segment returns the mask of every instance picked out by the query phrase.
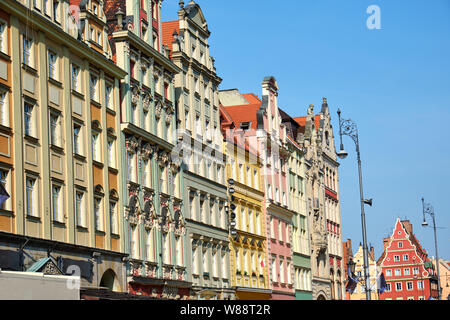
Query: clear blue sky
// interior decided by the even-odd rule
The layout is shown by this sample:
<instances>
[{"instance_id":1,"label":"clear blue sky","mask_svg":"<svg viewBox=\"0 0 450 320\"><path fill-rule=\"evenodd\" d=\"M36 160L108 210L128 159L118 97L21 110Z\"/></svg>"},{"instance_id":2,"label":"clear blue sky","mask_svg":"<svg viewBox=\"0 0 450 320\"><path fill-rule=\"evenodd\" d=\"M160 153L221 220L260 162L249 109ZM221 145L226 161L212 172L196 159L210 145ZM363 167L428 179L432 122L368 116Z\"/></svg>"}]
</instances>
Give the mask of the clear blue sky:
<instances>
[{"instance_id":1,"label":"clear blue sky","mask_svg":"<svg viewBox=\"0 0 450 320\"><path fill-rule=\"evenodd\" d=\"M397 217L410 219L416 236L431 256L435 255L433 228L422 228L422 196L434 206L436 212L439 254L441 258L450 260L450 13L450 0L425 1L336 0L285 0L276 2L267 0L198 0L211 30L210 52L216 61L217 72L223 79L220 89L238 88L240 92L261 95L261 80L268 75L274 75L279 85L279 106L293 117L306 115L307 106L312 103L320 113L321 98L326 96L333 116L336 146L340 148L336 110L340 107L343 118L350 118L357 123L359 131L364 191L365 198L374 198L374 207L366 207L367 239L374 246L376 258L382 254L384 237L390 236ZM355 252L362 239L358 175L354 142L348 137L344 137L344 146L350 157L340 161L340 181L343 240L351 239ZM371 5L379 5L381 12L381 30L369 30L365 24L369 15L365 10ZM177 19L178 0L163 0L163 21ZM427 216L428 223L432 226L431 217Z\"/></svg>"}]
</instances>

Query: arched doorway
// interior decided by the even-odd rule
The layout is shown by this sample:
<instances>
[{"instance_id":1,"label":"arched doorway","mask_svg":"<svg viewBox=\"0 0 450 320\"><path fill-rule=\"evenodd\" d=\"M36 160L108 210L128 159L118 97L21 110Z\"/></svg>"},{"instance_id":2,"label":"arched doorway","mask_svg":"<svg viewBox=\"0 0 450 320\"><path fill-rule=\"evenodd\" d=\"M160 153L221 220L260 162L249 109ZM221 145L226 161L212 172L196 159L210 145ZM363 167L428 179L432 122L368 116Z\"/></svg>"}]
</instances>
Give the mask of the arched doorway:
<instances>
[{"instance_id":1,"label":"arched doorway","mask_svg":"<svg viewBox=\"0 0 450 320\"><path fill-rule=\"evenodd\" d=\"M318 295L317 300L326 300L325 296L323 294L319 294L319 297Z\"/></svg>"},{"instance_id":2,"label":"arched doorway","mask_svg":"<svg viewBox=\"0 0 450 320\"><path fill-rule=\"evenodd\" d=\"M100 283L100 287L105 287L111 290L112 291L116 291L116 292L120 291L120 289L118 281L116 275L114 271L110 269L106 270L108 271L105 271L101 279Z\"/></svg>"}]
</instances>

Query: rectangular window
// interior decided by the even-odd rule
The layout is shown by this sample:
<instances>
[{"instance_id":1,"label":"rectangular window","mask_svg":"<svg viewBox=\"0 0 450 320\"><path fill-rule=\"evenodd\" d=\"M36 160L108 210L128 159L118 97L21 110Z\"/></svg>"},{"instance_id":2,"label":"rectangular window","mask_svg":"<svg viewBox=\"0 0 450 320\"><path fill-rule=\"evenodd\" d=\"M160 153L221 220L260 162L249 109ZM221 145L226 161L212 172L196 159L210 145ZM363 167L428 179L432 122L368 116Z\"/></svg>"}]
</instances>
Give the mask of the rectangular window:
<instances>
[{"instance_id":1,"label":"rectangular window","mask_svg":"<svg viewBox=\"0 0 450 320\"><path fill-rule=\"evenodd\" d=\"M407 290L413 290L413 282L407 282Z\"/></svg>"},{"instance_id":2,"label":"rectangular window","mask_svg":"<svg viewBox=\"0 0 450 320\"><path fill-rule=\"evenodd\" d=\"M62 197L61 186L57 185L53 185L52 188L52 202L53 216L53 220L59 222L63 222L62 209Z\"/></svg>"},{"instance_id":3,"label":"rectangular window","mask_svg":"<svg viewBox=\"0 0 450 320\"><path fill-rule=\"evenodd\" d=\"M33 66L32 47L32 40L24 36L23 38L23 42L22 63L24 64L32 67Z\"/></svg>"},{"instance_id":4,"label":"rectangular window","mask_svg":"<svg viewBox=\"0 0 450 320\"><path fill-rule=\"evenodd\" d=\"M424 288L423 285L423 281L418 281L417 284L417 288L421 290Z\"/></svg>"},{"instance_id":5,"label":"rectangular window","mask_svg":"<svg viewBox=\"0 0 450 320\"><path fill-rule=\"evenodd\" d=\"M400 260L400 256L398 255L394 255L394 262L399 262Z\"/></svg>"},{"instance_id":6,"label":"rectangular window","mask_svg":"<svg viewBox=\"0 0 450 320\"><path fill-rule=\"evenodd\" d=\"M408 261L409 259L409 258L408 254L404 254L403 257L403 261Z\"/></svg>"},{"instance_id":7,"label":"rectangular window","mask_svg":"<svg viewBox=\"0 0 450 320\"><path fill-rule=\"evenodd\" d=\"M98 133L94 132L93 134L92 132L92 146L93 160L96 161L101 162L101 151L100 136Z\"/></svg>"},{"instance_id":8,"label":"rectangular window","mask_svg":"<svg viewBox=\"0 0 450 320\"><path fill-rule=\"evenodd\" d=\"M112 168L116 168L116 155L115 144L115 140L113 139L108 139L107 145L108 159L108 166Z\"/></svg>"},{"instance_id":9,"label":"rectangular window","mask_svg":"<svg viewBox=\"0 0 450 320\"><path fill-rule=\"evenodd\" d=\"M395 276L400 276L401 274L401 269L395 269Z\"/></svg>"},{"instance_id":10,"label":"rectangular window","mask_svg":"<svg viewBox=\"0 0 450 320\"><path fill-rule=\"evenodd\" d=\"M58 79L57 74L58 70L57 69L57 56L54 52L48 51L48 77L56 80Z\"/></svg>"},{"instance_id":11,"label":"rectangular window","mask_svg":"<svg viewBox=\"0 0 450 320\"><path fill-rule=\"evenodd\" d=\"M75 200L75 208L76 222L77 226L85 227L86 225L85 221L86 221L85 217L84 202L84 193L81 191L76 191Z\"/></svg>"},{"instance_id":12,"label":"rectangular window","mask_svg":"<svg viewBox=\"0 0 450 320\"><path fill-rule=\"evenodd\" d=\"M59 15L59 0L53 0L53 18L55 22L59 23L60 20Z\"/></svg>"},{"instance_id":13,"label":"rectangular window","mask_svg":"<svg viewBox=\"0 0 450 320\"><path fill-rule=\"evenodd\" d=\"M415 275L419 274L419 267L414 267L413 270L413 275Z\"/></svg>"},{"instance_id":14,"label":"rectangular window","mask_svg":"<svg viewBox=\"0 0 450 320\"><path fill-rule=\"evenodd\" d=\"M386 291L389 292L391 291L391 285L392 284L388 283L386 285Z\"/></svg>"},{"instance_id":15,"label":"rectangular window","mask_svg":"<svg viewBox=\"0 0 450 320\"><path fill-rule=\"evenodd\" d=\"M77 154L81 155L82 154L81 151L81 126L76 124L75 123L73 127L74 143L74 153Z\"/></svg>"},{"instance_id":16,"label":"rectangular window","mask_svg":"<svg viewBox=\"0 0 450 320\"><path fill-rule=\"evenodd\" d=\"M37 206L36 208L37 200L36 183L36 179L31 177L27 177L26 180L26 212L28 216L37 216Z\"/></svg>"},{"instance_id":17,"label":"rectangular window","mask_svg":"<svg viewBox=\"0 0 450 320\"><path fill-rule=\"evenodd\" d=\"M111 234L116 234L117 236L118 232L119 234L118 229L117 213L116 206L116 202L111 201L110 204L109 210L110 216L110 229Z\"/></svg>"},{"instance_id":18,"label":"rectangular window","mask_svg":"<svg viewBox=\"0 0 450 320\"><path fill-rule=\"evenodd\" d=\"M8 30L6 22L0 21L0 52L2 52L6 54L8 54L8 41L7 32Z\"/></svg>"},{"instance_id":19,"label":"rectangular window","mask_svg":"<svg viewBox=\"0 0 450 320\"><path fill-rule=\"evenodd\" d=\"M136 226L131 226L130 229L130 247L131 257L134 258L138 258L139 256L139 249L138 251L139 246L138 235L138 231Z\"/></svg>"},{"instance_id":20,"label":"rectangular window","mask_svg":"<svg viewBox=\"0 0 450 320\"><path fill-rule=\"evenodd\" d=\"M5 170L3 169L1 170L0 171L0 182L3 186L6 191L9 195L11 197L11 189L9 175L9 170ZM2 204L0 205L0 209L7 210L11 210L11 203L10 199L12 198L8 198L9 199L4 200Z\"/></svg>"},{"instance_id":21,"label":"rectangular window","mask_svg":"<svg viewBox=\"0 0 450 320\"><path fill-rule=\"evenodd\" d=\"M102 199L97 197L95 197L94 200L94 210L95 226L95 230L98 231L103 231L103 223L102 204Z\"/></svg>"},{"instance_id":22,"label":"rectangular window","mask_svg":"<svg viewBox=\"0 0 450 320\"><path fill-rule=\"evenodd\" d=\"M105 106L110 109L114 110L113 96L113 89L112 85L107 84L105 88Z\"/></svg>"},{"instance_id":23,"label":"rectangular window","mask_svg":"<svg viewBox=\"0 0 450 320\"><path fill-rule=\"evenodd\" d=\"M98 79L96 76L92 75L90 77L90 98L95 101L98 102Z\"/></svg>"},{"instance_id":24,"label":"rectangular window","mask_svg":"<svg viewBox=\"0 0 450 320\"><path fill-rule=\"evenodd\" d=\"M392 270L391 269L387 269L386 272L386 277L391 277L392 275Z\"/></svg>"},{"instance_id":25,"label":"rectangular window","mask_svg":"<svg viewBox=\"0 0 450 320\"><path fill-rule=\"evenodd\" d=\"M0 125L7 126L5 127L10 127L9 110L9 97L8 92L0 92Z\"/></svg>"},{"instance_id":26,"label":"rectangular window","mask_svg":"<svg viewBox=\"0 0 450 320\"><path fill-rule=\"evenodd\" d=\"M80 92L79 77L80 73L80 69L77 65L73 64L72 65L72 90L78 92Z\"/></svg>"},{"instance_id":27,"label":"rectangular window","mask_svg":"<svg viewBox=\"0 0 450 320\"><path fill-rule=\"evenodd\" d=\"M29 136L33 136L34 132L33 117L33 110L34 106L26 102L24 104L24 123L25 135Z\"/></svg>"},{"instance_id":28,"label":"rectangular window","mask_svg":"<svg viewBox=\"0 0 450 320\"><path fill-rule=\"evenodd\" d=\"M396 291L402 291L402 283L401 282L397 282L396 284L395 282L396 287Z\"/></svg>"},{"instance_id":29,"label":"rectangular window","mask_svg":"<svg viewBox=\"0 0 450 320\"><path fill-rule=\"evenodd\" d=\"M410 275L410 268L404 268L404 275Z\"/></svg>"}]
</instances>

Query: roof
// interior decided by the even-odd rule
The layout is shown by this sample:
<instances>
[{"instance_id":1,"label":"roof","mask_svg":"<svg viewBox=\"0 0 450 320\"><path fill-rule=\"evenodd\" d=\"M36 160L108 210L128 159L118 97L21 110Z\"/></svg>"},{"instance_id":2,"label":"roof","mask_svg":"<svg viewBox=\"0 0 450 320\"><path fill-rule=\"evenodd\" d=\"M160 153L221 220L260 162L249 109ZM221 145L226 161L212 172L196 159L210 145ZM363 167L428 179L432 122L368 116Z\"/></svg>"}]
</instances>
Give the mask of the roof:
<instances>
[{"instance_id":1,"label":"roof","mask_svg":"<svg viewBox=\"0 0 450 320\"><path fill-rule=\"evenodd\" d=\"M162 22L162 41L163 45L168 46L170 50L169 56L172 57L171 55L173 50L173 44L172 46L174 30L175 31L176 31L178 35L180 33L179 26L179 20L176 20L172 21Z\"/></svg>"},{"instance_id":2,"label":"roof","mask_svg":"<svg viewBox=\"0 0 450 320\"><path fill-rule=\"evenodd\" d=\"M307 117L305 116L301 117L296 117L292 118L301 126L305 126L306 125L306 121ZM319 126L320 128L321 115L319 114L320 115L315 115L315 127L318 132Z\"/></svg>"},{"instance_id":3,"label":"roof","mask_svg":"<svg viewBox=\"0 0 450 320\"><path fill-rule=\"evenodd\" d=\"M241 105L228 106L224 107L224 108L235 124L236 128L240 128L241 122L251 122L251 129L257 130L257 112L260 107L262 102L256 95L252 94L244 94L245 99L249 102L249 104Z\"/></svg>"},{"instance_id":4,"label":"roof","mask_svg":"<svg viewBox=\"0 0 450 320\"><path fill-rule=\"evenodd\" d=\"M42 258L40 259L36 262L29 268L25 271L28 272L40 272L41 268L42 268L50 261L52 262L61 274L63 274L63 273L59 268L56 262L53 258L49 257L45 258Z\"/></svg>"}]
</instances>

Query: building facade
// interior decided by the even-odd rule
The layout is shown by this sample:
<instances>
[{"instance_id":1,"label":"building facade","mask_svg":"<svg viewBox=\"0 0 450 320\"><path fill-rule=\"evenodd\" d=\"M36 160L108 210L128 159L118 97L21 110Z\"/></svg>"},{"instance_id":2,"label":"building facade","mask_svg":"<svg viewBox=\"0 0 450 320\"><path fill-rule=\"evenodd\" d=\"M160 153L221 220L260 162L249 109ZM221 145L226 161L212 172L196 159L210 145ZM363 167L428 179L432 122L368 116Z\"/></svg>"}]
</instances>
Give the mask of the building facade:
<instances>
[{"instance_id":1,"label":"building facade","mask_svg":"<svg viewBox=\"0 0 450 320\"><path fill-rule=\"evenodd\" d=\"M235 125L240 122L239 114L234 112L228 113L225 108L221 106L221 125L225 139L224 150L229 160L226 166L226 180L233 179L234 201L229 201L236 206L235 212L236 236L230 235L230 250L231 284L235 289L237 299L244 300L268 300L272 296L269 287L267 262L267 244L265 222L263 214L264 199L263 184L261 178L261 163L255 143L255 130L250 127L242 129Z\"/></svg>"},{"instance_id":2,"label":"building facade","mask_svg":"<svg viewBox=\"0 0 450 320\"><path fill-rule=\"evenodd\" d=\"M413 229L411 223L407 220L402 221L397 218L392 235L388 238L384 238L384 251L377 262L381 272L383 272L386 280L387 286L386 291L379 296L379 300L426 300L432 297L436 300L438 296L437 283L437 276L432 263L428 256L427 252L423 249L413 233Z\"/></svg>"},{"instance_id":3,"label":"building facade","mask_svg":"<svg viewBox=\"0 0 450 320\"><path fill-rule=\"evenodd\" d=\"M234 299L234 293L230 286L230 257L228 224L225 208L228 197L225 182L225 156L223 152L223 138L220 128L220 120L218 86L222 80L216 73L214 59L210 56L208 40L210 36L206 20L199 5L191 0L186 6L183 0L179 2L178 20L163 23L163 42L169 49L171 58L181 71L175 77L177 116L178 114L177 133L178 143L173 155L182 159L184 186L184 200L187 205L186 216L186 225L188 236L187 268L195 295L200 299Z\"/></svg>"},{"instance_id":4,"label":"building facade","mask_svg":"<svg viewBox=\"0 0 450 320\"><path fill-rule=\"evenodd\" d=\"M263 178L264 204L263 216L266 220L267 245L270 288L272 292L271 299L279 299L284 300L295 299L292 253L292 219L294 212L289 209L288 163L289 155L287 140L286 127L284 126L277 103L278 87L275 77L264 77L262 84L262 100L253 94L241 94L236 90L221 91L220 99L229 114L235 112L239 114L239 123L237 124L239 129L252 128L256 133L256 139L251 142L259 152L262 163L261 174Z\"/></svg>"},{"instance_id":5,"label":"building facade","mask_svg":"<svg viewBox=\"0 0 450 320\"><path fill-rule=\"evenodd\" d=\"M123 233L118 210L122 203L120 163L117 159L121 140L119 110L119 83L126 73L111 61L112 53L106 35L106 21L101 4L93 1L74 4L70 1L17 1L5 0L0 3L0 68L1 146L0 165L2 182L11 196L0 210L0 243L2 254L10 265L0 267L7 270L41 272L49 274L77 274L81 276L80 286L93 288L106 287L114 291L127 291L123 259L126 255L123 243Z\"/></svg>"},{"instance_id":6,"label":"building facade","mask_svg":"<svg viewBox=\"0 0 450 320\"><path fill-rule=\"evenodd\" d=\"M286 127L288 148L290 156L288 160L289 176L289 209L294 212L292 220L292 236L293 258L295 296L297 300L312 300L311 269L311 264L308 221L306 208L305 171L306 165L304 161L305 149L300 146L296 141L299 133L302 130L297 122L284 112L280 110L283 123Z\"/></svg>"},{"instance_id":7,"label":"building facade","mask_svg":"<svg viewBox=\"0 0 450 320\"><path fill-rule=\"evenodd\" d=\"M122 139L120 160L126 169L121 172L124 183L121 188L125 198L123 209L125 245L129 258L127 264L128 291L133 294L168 299L191 299L191 285L187 268L187 235L186 231L183 176L182 167L172 159L171 154L176 142L175 91L174 82L176 74L181 71L169 58L168 53L162 42L161 1L113 0L106 0L105 4L109 27L109 37L112 44L114 62L128 73L121 83L121 131Z\"/></svg>"},{"instance_id":8,"label":"building facade","mask_svg":"<svg viewBox=\"0 0 450 320\"><path fill-rule=\"evenodd\" d=\"M351 295L347 292L349 295L349 300L366 300L366 294L364 282L364 266L363 249L361 243L358 249L353 258L353 262L355 263L355 274L358 278L363 280L359 281L354 291ZM378 300L377 287L377 281L379 274L376 262L374 255L374 250L372 246L368 255L369 263L369 287L371 294L371 300Z\"/></svg>"}]
</instances>

